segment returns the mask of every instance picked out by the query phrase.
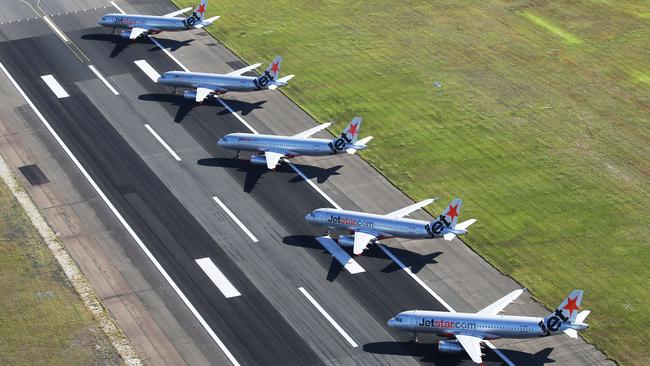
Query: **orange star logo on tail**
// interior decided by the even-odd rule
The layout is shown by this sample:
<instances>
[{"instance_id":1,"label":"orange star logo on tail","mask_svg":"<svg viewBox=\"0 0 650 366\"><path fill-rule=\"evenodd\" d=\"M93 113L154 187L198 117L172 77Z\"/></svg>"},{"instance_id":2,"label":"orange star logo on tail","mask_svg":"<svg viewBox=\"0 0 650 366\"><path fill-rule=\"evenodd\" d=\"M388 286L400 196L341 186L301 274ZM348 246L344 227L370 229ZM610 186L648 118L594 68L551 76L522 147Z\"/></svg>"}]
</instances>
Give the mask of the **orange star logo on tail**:
<instances>
[{"instance_id":1,"label":"orange star logo on tail","mask_svg":"<svg viewBox=\"0 0 650 366\"><path fill-rule=\"evenodd\" d=\"M450 216L452 221L455 217L458 217L459 215L457 211L458 204L455 206L449 206L449 211L447 212L447 216Z\"/></svg>"},{"instance_id":2,"label":"orange star logo on tail","mask_svg":"<svg viewBox=\"0 0 650 366\"><path fill-rule=\"evenodd\" d=\"M274 62L272 65L272 71L274 74L278 72L279 66L279 64Z\"/></svg>"},{"instance_id":3,"label":"orange star logo on tail","mask_svg":"<svg viewBox=\"0 0 650 366\"><path fill-rule=\"evenodd\" d=\"M576 310L576 311L579 310L579 306L576 303L578 298L577 295L574 299L568 298L567 304L562 308L570 311L570 313L569 317L571 317L573 311Z\"/></svg>"},{"instance_id":4,"label":"orange star logo on tail","mask_svg":"<svg viewBox=\"0 0 650 366\"><path fill-rule=\"evenodd\" d=\"M348 133L352 136L354 136L356 132L358 123L356 124L354 124L350 125L350 127L348 131Z\"/></svg>"},{"instance_id":5,"label":"orange star logo on tail","mask_svg":"<svg viewBox=\"0 0 650 366\"><path fill-rule=\"evenodd\" d=\"M197 13L204 14L205 12L205 5L207 4L200 4L198 8Z\"/></svg>"}]
</instances>

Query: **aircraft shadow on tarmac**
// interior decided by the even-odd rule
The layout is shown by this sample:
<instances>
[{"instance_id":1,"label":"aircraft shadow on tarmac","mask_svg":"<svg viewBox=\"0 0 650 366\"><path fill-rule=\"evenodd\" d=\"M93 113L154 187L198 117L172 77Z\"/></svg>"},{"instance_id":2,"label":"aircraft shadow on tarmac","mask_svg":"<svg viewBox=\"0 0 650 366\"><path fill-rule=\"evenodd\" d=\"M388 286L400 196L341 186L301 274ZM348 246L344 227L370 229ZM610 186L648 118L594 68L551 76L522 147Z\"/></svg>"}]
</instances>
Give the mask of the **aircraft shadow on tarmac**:
<instances>
[{"instance_id":1,"label":"aircraft shadow on tarmac","mask_svg":"<svg viewBox=\"0 0 650 366\"><path fill-rule=\"evenodd\" d=\"M438 262L434 258L442 254L442 252L435 252L430 254L424 255L399 248L389 248L391 252L399 258L406 266L410 266L412 272L416 273L420 270L427 264L433 264ZM315 240L314 236L302 235L296 235L283 238L283 243L289 245L315 249L319 249L326 253L328 252ZM343 267L333 256L327 276L327 280L331 282L335 280ZM362 255L366 257L385 259L389 259L383 251L376 246L372 245ZM386 273L394 272L402 268L391 260L389 264L381 270ZM351 256L350 248L344 248Z\"/></svg>"},{"instance_id":2,"label":"aircraft shadow on tarmac","mask_svg":"<svg viewBox=\"0 0 650 366\"><path fill-rule=\"evenodd\" d=\"M204 166L209 166L236 169L237 171L246 173L243 190L247 193L251 192L262 176L268 173L275 174L287 174L296 175L288 182L296 183L304 180L299 176L286 164L281 164L273 171L269 171L266 167L253 165L250 162L248 158L243 157L238 159L234 158L207 158L198 160L197 164ZM343 166L337 166L330 168L309 167L301 165L295 165L310 178L316 178L319 183L326 181L331 175L338 175L337 170ZM308 175L307 170L310 172Z\"/></svg>"},{"instance_id":3,"label":"aircraft shadow on tarmac","mask_svg":"<svg viewBox=\"0 0 650 366\"><path fill-rule=\"evenodd\" d=\"M82 35L81 39L88 40L111 42L115 45L110 55L111 59L115 57L122 51L130 45L134 43L151 45L151 42L145 37L140 37L134 40L126 39L121 37L117 34L103 33L97 33L93 34L88 34ZM169 39L163 39L157 38L164 46L174 51L182 47L190 44L195 39L190 39L182 41L178 41ZM155 45L148 50L152 52L160 50L160 48Z\"/></svg>"},{"instance_id":4,"label":"aircraft shadow on tarmac","mask_svg":"<svg viewBox=\"0 0 650 366\"><path fill-rule=\"evenodd\" d=\"M363 350L368 353L419 357L421 362L431 363L437 365L475 365L466 354L462 353L456 354L448 354L437 352L437 343L432 343L392 342L376 342L363 345ZM500 350L516 364L535 366L541 366L550 363L556 362L548 357L554 348L546 348L534 354L510 350ZM483 346L482 349L485 355L483 358L483 364L503 364L503 360L487 347Z\"/></svg>"},{"instance_id":5,"label":"aircraft shadow on tarmac","mask_svg":"<svg viewBox=\"0 0 650 366\"><path fill-rule=\"evenodd\" d=\"M217 101L213 99L206 100L202 103L198 103L193 100L186 99L182 95L171 92L173 93L160 93L144 94L139 96L140 100L168 103L178 107L178 109L174 119L175 122L179 123L196 107L201 106L218 107L222 109L216 114L220 115L227 115L231 113ZM264 108L261 106L267 102L265 101L260 101L252 103L236 100L228 100L221 98L225 103L235 111L239 111L244 116L248 114L254 110Z\"/></svg>"}]
</instances>

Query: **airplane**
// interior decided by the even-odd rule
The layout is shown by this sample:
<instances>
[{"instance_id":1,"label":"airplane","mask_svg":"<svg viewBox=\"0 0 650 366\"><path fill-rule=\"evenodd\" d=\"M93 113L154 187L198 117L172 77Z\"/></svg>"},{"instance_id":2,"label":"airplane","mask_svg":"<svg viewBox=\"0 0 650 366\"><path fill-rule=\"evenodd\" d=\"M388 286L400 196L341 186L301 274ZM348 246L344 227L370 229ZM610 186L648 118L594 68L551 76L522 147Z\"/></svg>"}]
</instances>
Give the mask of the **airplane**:
<instances>
[{"instance_id":1,"label":"airplane","mask_svg":"<svg viewBox=\"0 0 650 366\"><path fill-rule=\"evenodd\" d=\"M557 308L554 312L543 318L522 316L498 315L503 309L523 293L525 289L519 289L514 291L476 313L456 313L418 310L404 311L387 321L387 325L392 328L413 333L412 341L417 343L417 333L433 333L446 337L454 337L456 340L441 340L438 344L438 350L443 353L459 353L465 351L475 363L482 363L482 356L480 343L485 340L489 340L501 338L535 338L563 333L572 338L578 338L577 332L589 328L589 324L583 323L590 313L589 309L578 313L582 300L583 290L573 290Z\"/></svg>"},{"instance_id":2,"label":"airplane","mask_svg":"<svg viewBox=\"0 0 650 366\"><path fill-rule=\"evenodd\" d=\"M222 94L231 91L243 92L267 89L274 90L280 87L288 85L288 81L295 75L289 75L278 79L282 57L278 55L261 76L257 77L242 75L261 66L260 62L231 72L227 74L216 74L181 71L169 71L164 73L158 80L160 84L172 86L176 89L177 87L192 88L196 91L187 90L183 93L183 97L187 99L193 99L199 103L216 94Z\"/></svg>"},{"instance_id":3,"label":"airplane","mask_svg":"<svg viewBox=\"0 0 650 366\"><path fill-rule=\"evenodd\" d=\"M251 165L266 165L268 169L273 169L285 158L290 158L301 155L308 155L312 156L334 154L344 151L349 154L355 154L357 151L367 149L367 143L374 137L370 136L357 141L362 119L357 117L351 121L338 138L330 139L311 138L312 135L330 126L332 123L325 123L292 136L265 135L246 133L233 133L225 136L217 142L219 146L233 150L237 150L237 157L241 156L239 151L253 151L259 153L250 157Z\"/></svg>"},{"instance_id":4,"label":"airplane","mask_svg":"<svg viewBox=\"0 0 650 366\"><path fill-rule=\"evenodd\" d=\"M178 18L177 16L191 10L191 7L186 8L167 14L161 16L133 14L111 13L103 16L98 20L99 25L113 28L113 34L116 28L125 28L129 29L119 33L120 37L134 40L142 35L155 34L165 31L182 31L192 29L199 29L210 25L220 17L218 16L203 20L207 4L207 0L201 0L200 4L197 6L192 15L185 18Z\"/></svg>"},{"instance_id":5,"label":"airplane","mask_svg":"<svg viewBox=\"0 0 650 366\"><path fill-rule=\"evenodd\" d=\"M379 239L394 237L417 238L435 238L442 237L448 241L452 240L455 236L467 233L467 228L474 223L476 219L471 219L457 224L462 204L461 198L454 198L436 220L429 222L419 220L404 218L413 212L432 203L435 199L428 199L384 215L328 208L317 209L306 215L304 219L313 224L333 228L353 231L354 235L340 235L337 242L342 246L353 247L354 255L360 255L370 243L377 243Z\"/></svg>"}]
</instances>

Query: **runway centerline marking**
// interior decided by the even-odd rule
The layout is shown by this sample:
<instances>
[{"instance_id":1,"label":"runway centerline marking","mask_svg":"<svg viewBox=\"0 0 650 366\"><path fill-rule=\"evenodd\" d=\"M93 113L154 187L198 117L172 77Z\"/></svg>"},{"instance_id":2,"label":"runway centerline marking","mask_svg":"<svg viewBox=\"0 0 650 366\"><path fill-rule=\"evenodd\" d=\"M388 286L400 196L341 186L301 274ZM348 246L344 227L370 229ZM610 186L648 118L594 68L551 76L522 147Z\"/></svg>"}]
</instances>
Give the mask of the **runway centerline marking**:
<instances>
[{"instance_id":1,"label":"runway centerline marking","mask_svg":"<svg viewBox=\"0 0 650 366\"><path fill-rule=\"evenodd\" d=\"M172 156L174 159L180 162L181 160L180 156L178 156L176 152L174 152L171 148L156 132L149 124L145 124L144 126Z\"/></svg>"},{"instance_id":2,"label":"runway centerline marking","mask_svg":"<svg viewBox=\"0 0 650 366\"><path fill-rule=\"evenodd\" d=\"M321 305L317 303L315 299L302 287L300 287L299 290L309 301L328 321L345 339L352 347L356 348L358 345L339 324L323 309Z\"/></svg>"},{"instance_id":3,"label":"runway centerline marking","mask_svg":"<svg viewBox=\"0 0 650 366\"><path fill-rule=\"evenodd\" d=\"M366 270L361 266L330 237L328 236L321 236L316 238L316 239L342 266L351 274L363 273Z\"/></svg>"},{"instance_id":4,"label":"runway centerline marking","mask_svg":"<svg viewBox=\"0 0 650 366\"><path fill-rule=\"evenodd\" d=\"M310 180L306 176L306 175L291 163L288 163L292 168L296 172L313 187L316 191L336 208L340 209L340 206ZM189 71L190 70L186 67L157 41L153 36L148 36L151 40L185 71ZM258 132L222 100L218 98L219 102L237 118L241 122L250 129L253 133L258 134ZM410 276L429 293L433 295L435 293L427 284L414 274L406 267L402 264L401 268L412 275ZM483 341L486 345L495 351L495 353L499 356L510 366L515 366L515 364L509 359L489 341ZM451 312L456 312L447 303L448 309ZM114 2L111 2L117 9L124 13ZM442 298L436 294L435 299ZM385 252L388 253L390 252L386 247ZM392 255L391 258L397 258L396 256Z\"/></svg>"},{"instance_id":5,"label":"runway centerline marking","mask_svg":"<svg viewBox=\"0 0 650 366\"><path fill-rule=\"evenodd\" d=\"M219 269L209 257L194 260L201 268L215 285L222 293L226 298L229 298L241 296L239 292Z\"/></svg>"},{"instance_id":6,"label":"runway centerline marking","mask_svg":"<svg viewBox=\"0 0 650 366\"><path fill-rule=\"evenodd\" d=\"M259 241L258 240L254 235L238 218L218 197L214 196L213 199L230 217L249 237L253 242L257 243Z\"/></svg>"},{"instance_id":7,"label":"runway centerline marking","mask_svg":"<svg viewBox=\"0 0 650 366\"><path fill-rule=\"evenodd\" d=\"M69 95L52 75L44 75L40 77L42 78L42 79L59 99L69 97Z\"/></svg>"},{"instance_id":8,"label":"runway centerline marking","mask_svg":"<svg viewBox=\"0 0 650 366\"><path fill-rule=\"evenodd\" d=\"M145 60L137 60L133 62L155 83L157 83L158 79L161 75Z\"/></svg>"},{"instance_id":9,"label":"runway centerline marking","mask_svg":"<svg viewBox=\"0 0 650 366\"><path fill-rule=\"evenodd\" d=\"M64 151L84 177L89 183L118 220L150 260L188 308L210 336L224 353L234 366L241 366L235 358L201 315L170 276L120 213L93 179L84 167L41 113L8 71L2 63L0 63L0 68L33 111Z\"/></svg>"},{"instance_id":10,"label":"runway centerline marking","mask_svg":"<svg viewBox=\"0 0 650 366\"><path fill-rule=\"evenodd\" d=\"M119 95L118 91L114 88L96 68L92 65L88 65L88 66L93 73L99 78L114 95Z\"/></svg>"}]
</instances>

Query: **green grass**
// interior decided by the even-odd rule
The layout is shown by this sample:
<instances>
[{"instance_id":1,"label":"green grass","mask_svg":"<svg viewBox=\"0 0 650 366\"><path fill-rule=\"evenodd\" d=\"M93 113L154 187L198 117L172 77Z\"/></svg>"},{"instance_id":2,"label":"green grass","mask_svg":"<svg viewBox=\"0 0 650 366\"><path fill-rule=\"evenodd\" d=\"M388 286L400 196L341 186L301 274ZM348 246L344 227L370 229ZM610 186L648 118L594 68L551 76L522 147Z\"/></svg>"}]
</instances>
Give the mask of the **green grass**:
<instances>
[{"instance_id":1,"label":"green grass","mask_svg":"<svg viewBox=\"0 0 650 366\"><path fill-rule=\"evenodd\" d=\"M364 117L363 135L375 135L371 148L361 155L413 198L461 196L465 201L463 216L480 219L464 240L495 266L516 279L546 305L555 306L573 287L586 290L585 307L595 310L589 318L592 328L583 335L623 364L644 365L650 362L650 349L644 343L650 336L650 269L650 178L650 17L650 5L645 1L456 1L452 2L404 1L225 0L209 5L208 15L223 15L208 31L249 63L270 61L275 54L285 55L282 74L298 74L283 91L319 121L338 120L331 130L338 133L355 114ZM190 6L195 0L178 0L177 5ZM431 210L437 213L446 202L439 202Z\"/></svg>"},{"instance_id":2,"label":"green grass","mask_svg":"<svg viewBox=\"0 0 650 366\"><path fill-rule=\"evenodd\" d=\"M0 294L0 365L108 365L121 363L119 356L90 313L86 308L44 242L6 186L0 182Z\"/></svg>"}]
</instances>

